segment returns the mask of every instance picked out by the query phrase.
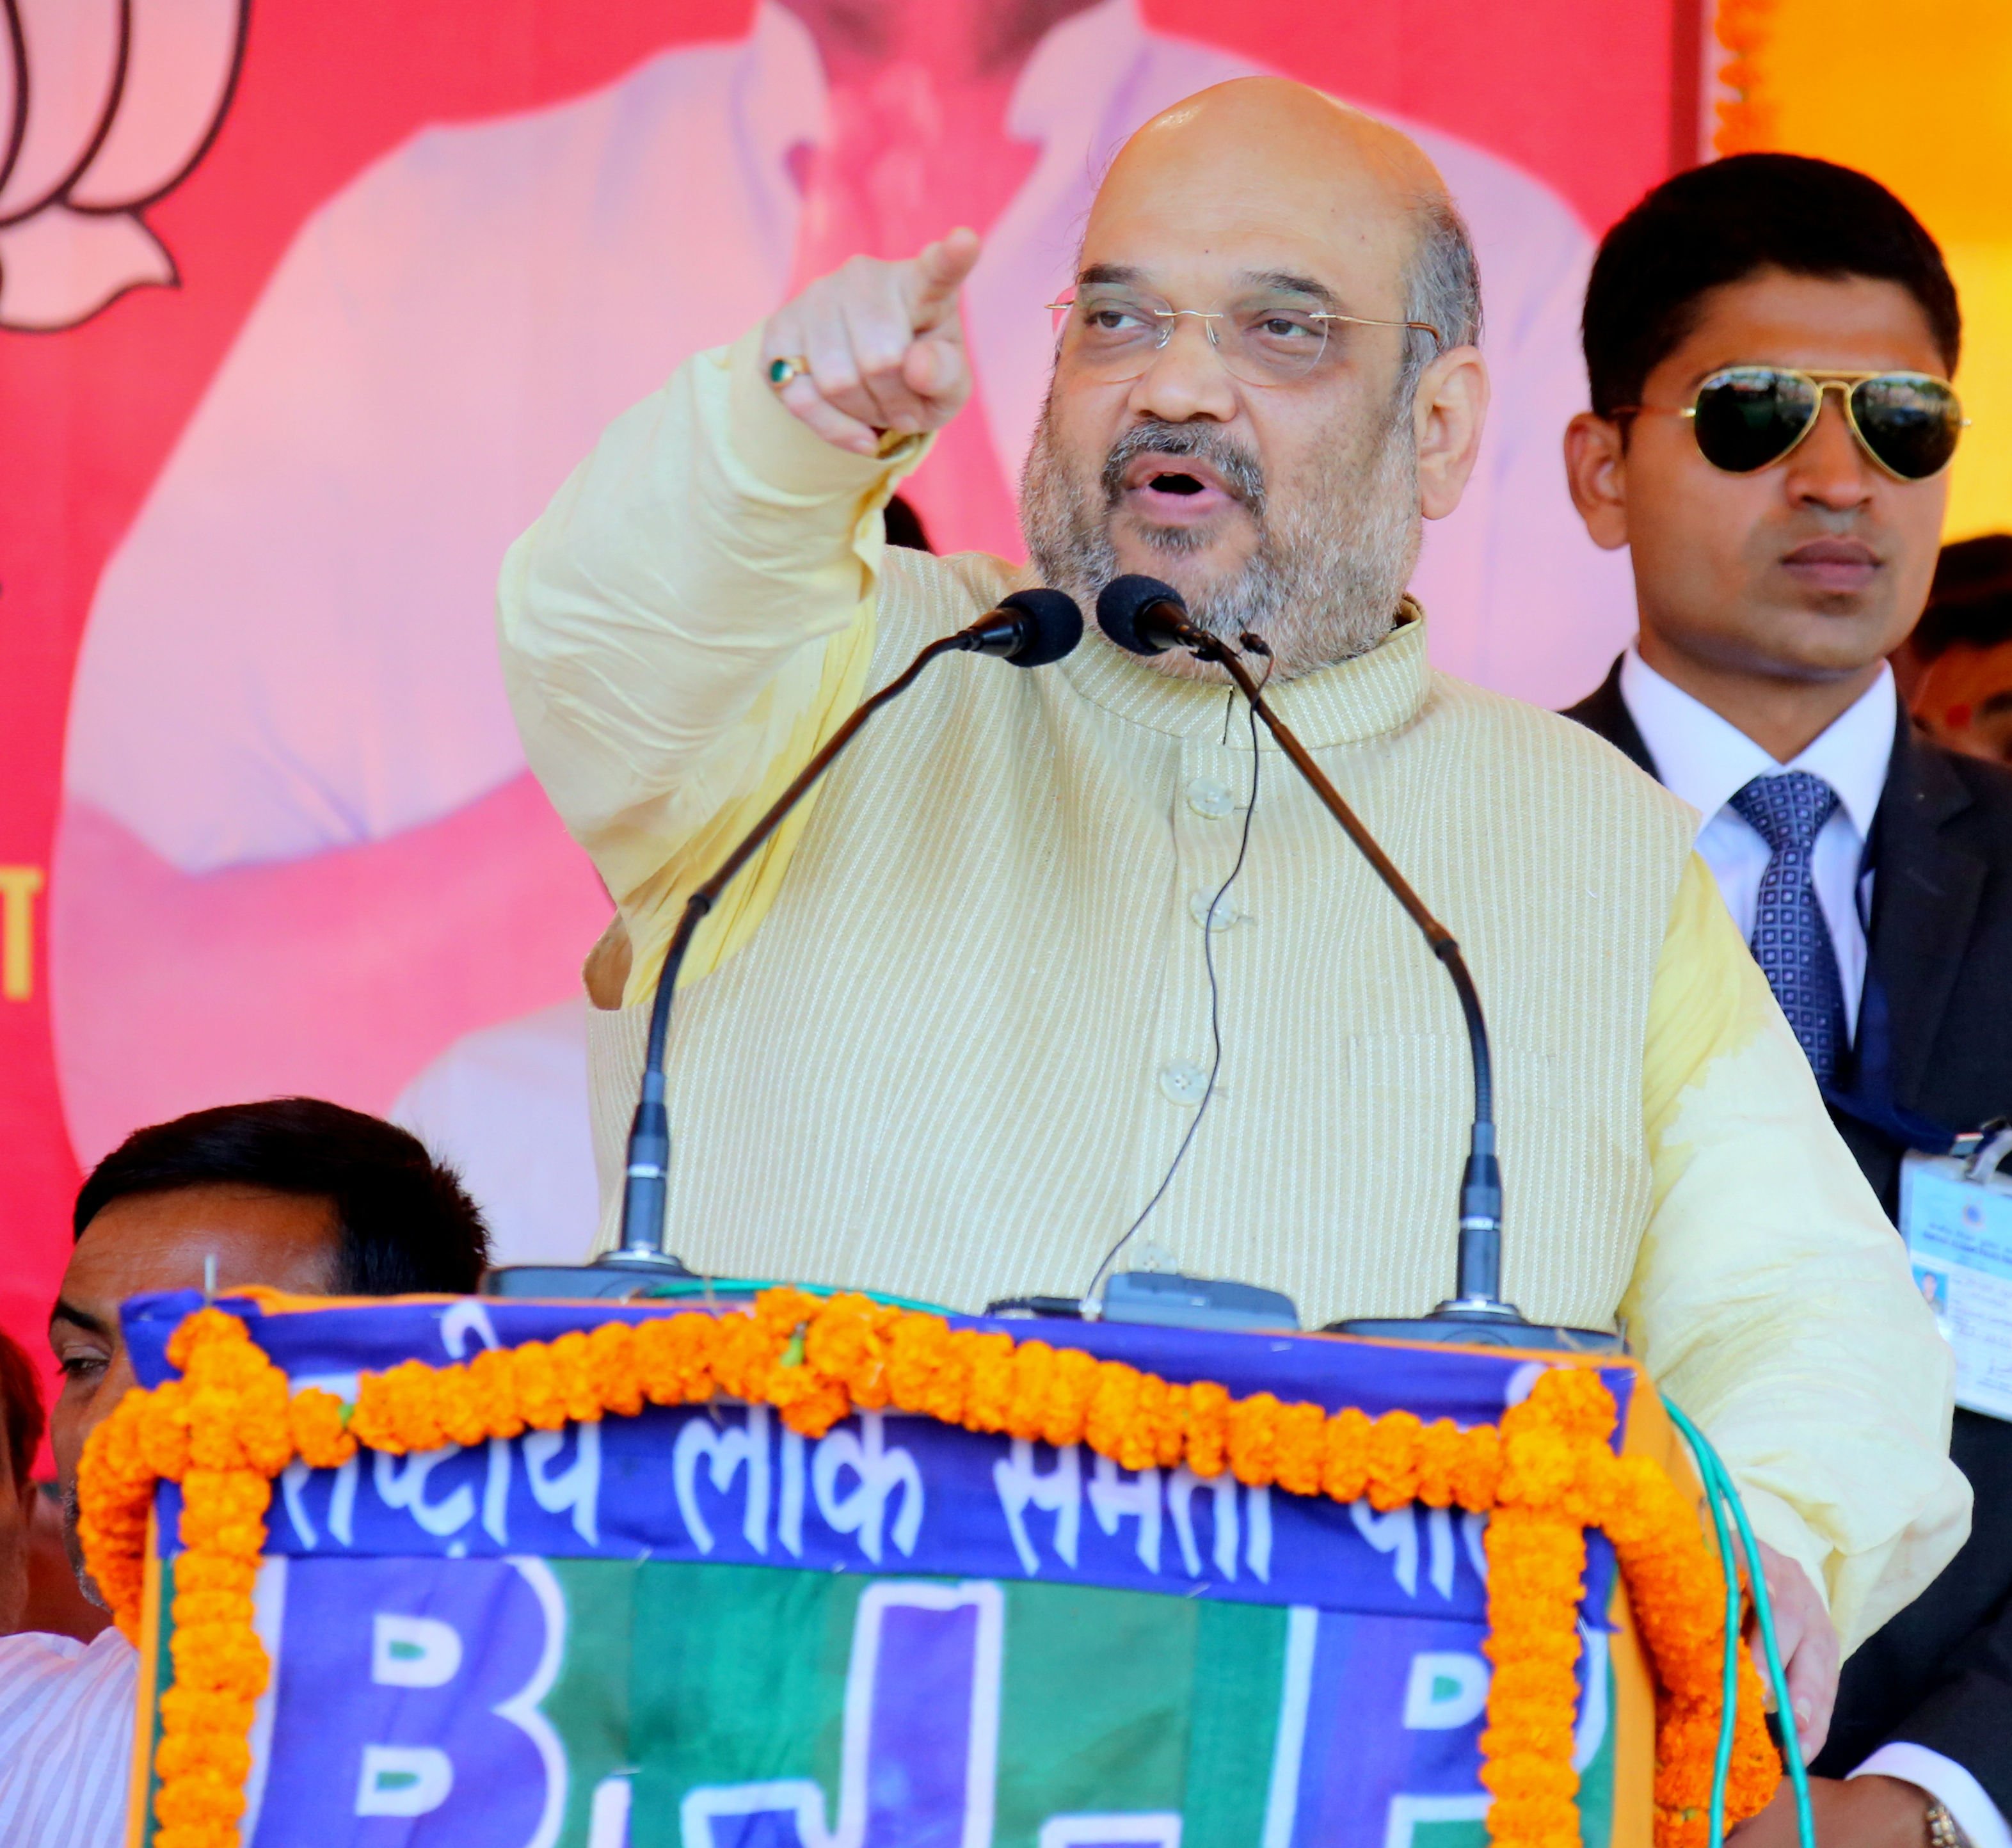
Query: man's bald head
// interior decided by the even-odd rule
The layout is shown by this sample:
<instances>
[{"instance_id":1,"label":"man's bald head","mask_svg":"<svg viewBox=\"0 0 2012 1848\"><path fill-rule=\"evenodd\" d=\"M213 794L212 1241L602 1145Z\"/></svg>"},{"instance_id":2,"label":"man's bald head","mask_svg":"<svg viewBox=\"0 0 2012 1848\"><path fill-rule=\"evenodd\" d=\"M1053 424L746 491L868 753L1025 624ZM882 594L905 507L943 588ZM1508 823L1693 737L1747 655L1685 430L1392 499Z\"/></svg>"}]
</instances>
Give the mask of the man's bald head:
<instances>
[{"instance_id":1,"label":"man's bald head","mask_svg":"<svg viewBox=\"0 0 2012 1848\"><path fill-rule=\"evenodd\" d=\"M1088 604L1119 573L1143 571L1175 586L1198 623L1221 636L1262 635L1280 677L1311 672L1372 649L1393 627L1418 552L1421 520L1452 512L1474 464L1488 391L1478 352L1479 285L1465 231L1431 162L1402 134L1296 83L1251 78L1211 87L1163 112L1124 144L1101 186L1085 230L1074 301L1058 327L1055 373L1023 480L1022 523L1032 558L1049 582ZM1212 672L1172 651L1154 659L1164 672Z\"/></svg>"},{"instance_id":2,"label":"man's bald head","mask_svg":"<svg viewBox=\"0 0 2012 1848\"><path fill-rule=\"evenodd\" d=\"M1398 130L1306 85L1279 77L1234 79L1183 100L1138 130L1115 156L1092 206L1083 244L1083 263L1125 262L1140 248L1165 248L1169 237L1204 248L1215 243L1272 241L1304 249L1351 312L1382 318L1426 321L1441 332L1443 348L1474 344L1479 338L1479 284L1468 237L1438 172L1421 148ZM1407 344L1407 376L1431 357L1431 342L1422 336Z\"/></svg>"}]
</instances>

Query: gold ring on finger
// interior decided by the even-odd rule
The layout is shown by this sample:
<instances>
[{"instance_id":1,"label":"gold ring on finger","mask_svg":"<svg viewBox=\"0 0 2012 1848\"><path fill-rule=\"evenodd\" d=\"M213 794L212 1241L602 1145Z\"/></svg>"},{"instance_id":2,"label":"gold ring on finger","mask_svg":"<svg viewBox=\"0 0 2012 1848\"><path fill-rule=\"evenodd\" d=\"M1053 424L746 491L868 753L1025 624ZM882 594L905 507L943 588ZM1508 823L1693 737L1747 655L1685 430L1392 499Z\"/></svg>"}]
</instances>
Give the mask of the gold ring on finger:
<instances>
[{"instance_id":1,"label":"gold ring on finger","mask_svg":"<svg viewBox=\"0 0 2012 1848\"><path fill-rule=\"evenodd\" d=\"M768 362L765 373L771 387L779 391L785 388L797 377L808 375L812 368L806 355L796 355L776 358Z\"/></svg>"}]
</instances>

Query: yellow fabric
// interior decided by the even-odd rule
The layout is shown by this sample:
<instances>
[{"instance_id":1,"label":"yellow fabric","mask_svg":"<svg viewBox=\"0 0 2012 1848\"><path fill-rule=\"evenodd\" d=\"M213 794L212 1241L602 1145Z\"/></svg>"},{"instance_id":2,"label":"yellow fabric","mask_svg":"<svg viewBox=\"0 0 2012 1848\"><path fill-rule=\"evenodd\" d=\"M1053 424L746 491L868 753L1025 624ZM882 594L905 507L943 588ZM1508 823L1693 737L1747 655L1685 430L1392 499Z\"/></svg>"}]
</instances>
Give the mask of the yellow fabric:
<instances>
[{"instance_id":1,"label":"yellow fabric","mask_svg":"<svg viewBox=\"0 0 2012 1848\"><path fill-rule=\"evenodd\" d=\"M1693 855L1673 908L1651 1002L1643 1073L1644 1122L1654 1172L1652 1211L1621 1312L1636 1351L1660 1386L1700 1422L1734 1472L1758 1537L1797 1560L1828 1596L1849 1647L1870 1634L1939 1570L1968 1531L1968 1490L1946 1459L1952 1376L1947 1350L1899 1298L1908 1279L1901 1245L1827 1122L1810 1069L1701 860ZM1793 1366L1757 1368L1753 1360L1771 1347L1796 1356ZM1890 1297L1890 1318L1867 1310Z\"/></svg>"},{"instance_id":2,"label":"yellow fabric","mask_svg":"<svg viewBox=\"0 0 2012 1848\"><path fill-rule=\"evenodd\" d=\"M881 1287L972 1310L995 1295L1079 1290L1157 1186L1193 1117L1174 1079L1211 1045L1200 916L1235 856L1243 801L1260 789L1236 922L1213 936L1225 1048L1221 1086L1185 1162L1129 1257L1285 1290L1307 1318L1422 1313L1450 1283L1454 1186L1471 1095L1457 1010L1441 969L1267 737L1257 754L1220 689L1171 680L1092 637L1065 663L1032 673L962 656L935 666L826 778L809 820L773 846L680 1003L672 1046L673 1247L700 1269ZM1583 729L1432 672L1417 619L1365 657L1275 689L1278 707L1466 948L1492 1023L1507 1194L1505 1291L1536 1319L1627 1328L1650 1369L1711 1435L1753 1500L1757 1527L1826 1589L1848 1643L1920 1588L1961 1540L1968 1492L1946 1459L1950 1365L1894 1237L1825 1115L1800 1051L1690 848L1694 817ZM874 516L908 459L863 460L826 447L772 400L751 341L695 360L611 430L506 562L500 605L505 673L533 766L616 895L637 949L626 1007L594 1021L593 1085L608 1175L640 1062L644 997L683 892L781 787L857 696L1017 581L998 560L882 551Z\"/></svg>"}]
</instances>

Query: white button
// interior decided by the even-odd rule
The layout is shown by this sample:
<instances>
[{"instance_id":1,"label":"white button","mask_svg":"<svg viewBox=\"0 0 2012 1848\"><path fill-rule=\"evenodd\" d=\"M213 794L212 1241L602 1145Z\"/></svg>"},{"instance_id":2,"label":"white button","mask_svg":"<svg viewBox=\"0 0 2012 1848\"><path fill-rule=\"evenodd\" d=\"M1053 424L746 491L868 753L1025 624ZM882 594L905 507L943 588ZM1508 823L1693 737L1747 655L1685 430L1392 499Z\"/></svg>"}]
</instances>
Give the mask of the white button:
<instances>
[{"instance_id":1,"label":"white button","mask_svg":"<svg viewBox=\"0 0 2012 1848\"><path fill-rule=\"evenodd\" d=\"M1238 806L1235 796L1226 785L1214 777L1198 776L1189 783L1185 795L1189 806L1195 813L1210 819L1224 819L1236 812Z\"/></svg>"},{"instance_id":2,"label":"white button","mask_svg":"<svg viewBox=\"0 0 2012 1848\"><path fill-rule=\"evenodd\" d=\"M1204 889L1191 894L1189 908L1195 922L1221 932L1236 925L1244 915L1230 893Z\"/></svg>"},{"instance_id":3,"label":"white button","mask_svg":"<svg viewBox=\"0 0 2012 1848\"><path fill-rule=\"evenodd\" d=\"M1205 1068L1190 1060L1177 1060L1164 1065L1158 1076L1160 1086L1170 1101L1188 1107L1199 1106L1208 1090L1208 1076Z\"/></svg>"}]
</instances>

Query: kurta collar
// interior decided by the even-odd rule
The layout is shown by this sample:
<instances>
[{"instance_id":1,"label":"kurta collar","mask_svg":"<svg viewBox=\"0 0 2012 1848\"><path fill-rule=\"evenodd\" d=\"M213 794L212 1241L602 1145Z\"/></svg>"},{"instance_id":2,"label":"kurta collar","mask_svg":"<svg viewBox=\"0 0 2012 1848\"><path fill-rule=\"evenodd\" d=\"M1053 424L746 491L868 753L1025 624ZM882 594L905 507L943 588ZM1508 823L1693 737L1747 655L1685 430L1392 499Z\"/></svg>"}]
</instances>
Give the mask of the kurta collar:
<instances>
[{"instance_id":1,"label":"kurta collar","mask_svg":"<svg viewBox=\"0 0 2012 1848\"><path fill-rule=\"evenodd\" d=\"M1431 686L1423 611L1407 596L1402 608L1405 619L1367 655L1268 688L1266 700L1311 749L1355 744L1399 731L1415 719ZM1094 705L1140 726L1182 737L1222 730L1225 689L1221 682L1175 680L1122 651L1093 630L1061 669L1076 692ZM1247 740L1248 732L1240 725L1229 728L1233 747ZM1272 740L1261 731L1262 745L1275 748Z\"/></svg>"}]
</instances>

